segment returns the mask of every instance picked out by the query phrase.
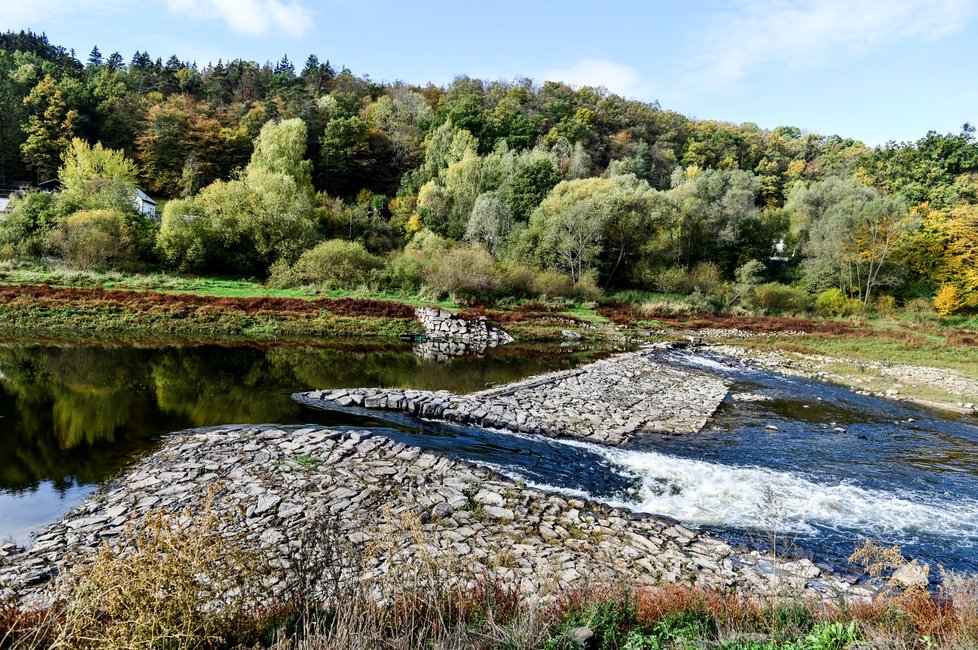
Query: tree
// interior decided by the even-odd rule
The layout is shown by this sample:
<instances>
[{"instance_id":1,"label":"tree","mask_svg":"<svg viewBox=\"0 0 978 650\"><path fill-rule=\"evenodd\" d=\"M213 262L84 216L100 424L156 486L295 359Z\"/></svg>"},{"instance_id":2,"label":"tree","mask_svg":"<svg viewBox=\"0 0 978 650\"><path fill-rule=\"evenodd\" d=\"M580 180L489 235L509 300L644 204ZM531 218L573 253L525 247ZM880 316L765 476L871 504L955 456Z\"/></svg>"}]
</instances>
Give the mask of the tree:
<instances>
[{"instance_id":1,"label":"tree","mask_svg":"<svg viewBox=\"0 0 978 650\"><path fill-rule=\"evenodd\" d=\"M263 127L256 141L248 168L249 175L261 170L276 174L283 174L291 177L299 189L312 192L312 162L305 159L307 143L307 130L303 121L297 117L276 123L270 121Z\"/></svg>"},{"instance_id":2,"label":"tree","mask_svg":"<svg viewBox=\"0 0 978 650\"><path fill-rule=\"evenodd\" d=\"M562 270L576 281L590 271L598 261L607 214L603 200L612 194L616 184L610 179L598 178L569 181L562 181L552 190L531 216L528 226L514 250L515 256L524 261L530 261L544 267Z\"/></svg>"},{"instance_id":3,"label":"tree","mask_svg":"<svg viewBox=\"0 0 978 650\"><path fill-rule=\"evenodd\" d=\"M677 169L675 187L669 193L677 208L676 218L668 227L673 258L678 265L688 267L705 260L715 261L725 272L732 272L739 262L738 244L742 242L744 231L761 217L756 204L760 185L753 173L737 170L701 170L689 167L684 173ZM766 242L768 250L773 250L774 241Z\"/></svg>"},{"instance_id":4,"label":"tree","mask_svg":"<svg viewBox=\"0 0 978 650\"><path fill-rule=\"evenodd\" d=\"M87 62L89 67L98 67L102 66L103 62L103 58L102 54L97 46L94 46L89 55Z\"/></svg>"},{"instance_id":5,"label":"tree","mask_svg":"<svg viewBox=\"0 0 978 650\"><path fill-rule=\"evenodd\" d=\"M666 210L662 204L666 199L650 187L646 181L637 179L633 174L613 178L616 186L610 195L605 198L603 209L606 215L604 220L603 237L605 244L606 287L610 286L619 276L624 275L627 269L644 244L654 237L665 221L662 217Z\"/></svg>"},{"instance_id":6,"label":"tree","mask_svg":"<svg viewBox=\"0 0 978 650\"><path fill-rule=\"evenodd\" d=\"M508 206L499 196L497 192L487 192L480 195L476 200L467 225L465 235L466 241L483 244L490 254L497 256L502 246L512 229L513 225L513 217Z\"/></svg>"},{"instance_id":7,"label":"tree","mask_svg":"<svg viewBox=\"0 0 978 650\"><path fill-rule=\"evenodd\" d=\"M821 273L834 274L839 290L860 296L864 305L868 305L874 289L879 283L881 273L908 229L907 209L901 201L884 196L854 181L829 179L795 191L788 201L788 209L796 212L795 222L803 225L802 249L805 254L804 271L811 279Z\"/></svg>"},{"instance_id":8,"label":"tree","mask_svg":"<svg viewBox=\"0 0 978 650\"><path fill-rule=\"evenodd\" d=\"M26 140L21 146L21 151L28 166L33 169L40 180L49 180L57 168L61 155L73 136L78 122L78 112L74 109L68 109L61 92L51 76L47 75L30 92L23 102L29 110L29 117L23 129L27 136Z\"/></svg>"},{"instance_id":9,"label":"tree","mask_svg":"<svg viewBox=\"0 0 978 650\"><path fill-rule=\"evenodd\" d=\"M78 138L74 138L64 156L64 162L58 173L64 193L86 209L109 208L121 210L132 210L132 201L135 194L137 170L135 164L120 151L104 148L99 142L92 146Z\"/></svg>"},{"instance_id":10,"label":"tree","mask_svg":"<svg viewBox=\"0 0 978 650\"><path fill-rule=\"evenodd\" d=\"M316 230L313 220L312 186L309 179L311 163L303 158L305 147L305 127L300 119L265 124L255 144L255 152L241 177L231 181L217 181L207 186L190 201L172 201L165 208L158 240L158 247L166 263L183 271L265 274L271 265L280 261L291 262L314 243Z\"/></svg>"},{"instance_id":11,"label":"tree","mask_svg":"<svg viewBox=\"0 0 978 650\"><path fill-rule=\"evenodd\" d=\"M517 168L510 184L509 197L509 205L514 219L518 221L526 221L532 212L546 196L554 186L561 181L560 169L550 156L542 155L535 155Z\"/></svg>"}]
</instances>

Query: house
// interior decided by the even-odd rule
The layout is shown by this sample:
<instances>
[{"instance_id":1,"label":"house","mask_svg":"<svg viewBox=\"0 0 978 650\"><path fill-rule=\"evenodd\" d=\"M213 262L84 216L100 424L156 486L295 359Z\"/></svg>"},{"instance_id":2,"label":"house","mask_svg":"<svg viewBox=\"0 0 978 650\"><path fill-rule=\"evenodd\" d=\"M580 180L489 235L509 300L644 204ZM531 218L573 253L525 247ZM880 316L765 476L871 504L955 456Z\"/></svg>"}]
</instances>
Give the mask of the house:
<instances>
[{"instance_id":1,"label":"house","mask_svg":"<svg viewBox=\"0 0 978 650\"><path fill-rule=\"evenodd\" d=\"M58 178L53 179L38 183L35 188L46 194L51 194L60 192L62 188L62 183Z\"/></svg>"},{"instance_id":2,"label":"house","mask_svg":"<svg viewBox=\"0 0 978 650\"><path fill-rule=\"evenodd\" d=\"M155 218L157 211L156 207L157 205L156 201L151 198L141 190L137 188L133 200L133 204L137 211L141 214L148 217Z\"/></svg>"}]
</instances>

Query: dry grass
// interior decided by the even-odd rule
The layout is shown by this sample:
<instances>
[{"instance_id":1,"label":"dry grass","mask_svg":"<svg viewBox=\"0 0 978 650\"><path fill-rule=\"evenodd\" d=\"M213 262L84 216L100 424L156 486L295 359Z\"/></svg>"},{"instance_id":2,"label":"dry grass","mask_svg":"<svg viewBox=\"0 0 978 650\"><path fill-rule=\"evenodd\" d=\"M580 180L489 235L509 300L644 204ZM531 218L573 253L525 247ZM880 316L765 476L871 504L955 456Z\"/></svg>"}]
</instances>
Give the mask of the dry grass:
<instances>
[{"instance_id":1,"label":"dry grass","mask_svg":"<svg viewBox=\"0 0 978 650\"><path fill-rule=\"evenodd\" d=\"M94 649L214 647L224 644L229 637L239 637L255 621L256 604L267 599L262 580L272 573L266 557L229 530L235 519L230 513L219 514L214 507L217 490L211 490L198 513L187 509L175 514L159 510L150 511L138 525L129 524L116 542L104 544L90 561L84 559L59 578L55 598L58 604L42 613L27 611L11 623L7 638L12 647L37 647Z\"/></svg>"}]
</instances>

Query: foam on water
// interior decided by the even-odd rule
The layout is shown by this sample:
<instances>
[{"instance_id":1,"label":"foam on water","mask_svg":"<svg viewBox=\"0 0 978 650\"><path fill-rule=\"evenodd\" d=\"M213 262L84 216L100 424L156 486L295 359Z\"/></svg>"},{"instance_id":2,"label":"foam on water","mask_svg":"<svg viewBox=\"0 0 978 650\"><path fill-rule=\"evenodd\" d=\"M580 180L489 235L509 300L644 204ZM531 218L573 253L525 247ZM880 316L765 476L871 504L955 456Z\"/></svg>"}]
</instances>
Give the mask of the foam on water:
<instances>
[{"instance_id":1,"label":"foam on water","mask_svg":"<svg viewBox=\"0 0 978 650\"><path fill-rule=\"evenodd\" d=\"M658 453L606 450L608 459L641 478L642 486L638 502L621 504L637 511L667 515L691 524L743 528L784 528L792 532L813 533L815 526L837 529L856 529L870 536L880 536L891 540L910 539L921 533L956 539L957 543L978 539L978 500L964 499L951 501L911 494L899 494L866 489L849 483L821 484L795 474L756 467L739 467L674 457Z\"/></svg>"},{"instance_id":2,"label":"foam on water","mask_svg":"<svg viewBox=\"0 0 978 650\"><path fill-rule=\"evenodd\" d=\"M583 448L603 457L612 465L637 479L638 493L596 498L584 491L533 482L527 483L532 487L569 496L590 498L637 512L663 515L682 521L688 525L746 529L777 529L800 534L813 534L817 529L856 530L867 536L884 538L892 542L912 540L922 535L946 538L958 545L978 544L978 501L971 499L949 499L936 496L867 489L848 482L824 483L813 481L799 474L751 466L736 466L671 456L662 453L615 449L580 441L550 439L549 444ZM494 469L514 478L519 476L518 468L493 465ZM518 438L525 434L509 433Z\"/></svg>"}]
</instances>

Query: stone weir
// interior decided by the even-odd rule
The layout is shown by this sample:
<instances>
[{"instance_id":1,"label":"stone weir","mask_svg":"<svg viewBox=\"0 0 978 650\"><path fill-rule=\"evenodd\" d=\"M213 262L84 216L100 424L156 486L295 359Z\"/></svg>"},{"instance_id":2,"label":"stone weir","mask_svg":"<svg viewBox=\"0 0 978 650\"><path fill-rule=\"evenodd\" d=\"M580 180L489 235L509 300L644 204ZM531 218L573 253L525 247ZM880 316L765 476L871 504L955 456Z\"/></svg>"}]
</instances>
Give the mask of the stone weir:
<instances>
[{"instance_id":1,"label":"stone weir","mask_svg":"<svg viewBox=\"0 0 978 650\"><path fill-rule=\"evenodd\" d=\"M636 352L617 355L573 370L554 372L481 392L459 395L444 391L437 392L374 388L315 391L297 394L296 399L310 406L331 409L355 407L398 411L423 418L557 437L571 437L611 445L626 445L642 430L675 434L699 432L727 395L727 385L720 379L708 374L665 364L655 359L669 348L662 344Z\"/></svg>"},{"instance_id":2,"label":"stone weir","mask_svg":"<svg viewBox=\"0 0 978 650\"><path fill-rule=\"evenodd\" d=\"M474 320L468 320L458 314L436 308L419 307L415 309L416 316L424 328L427 338L433 340L451 340L463 343L491 347L512 342L514 338L504 331L491 325L486 318L481 316Z\"/></svg>"},{"instance_id":3,"label":"stone weir","mask_svg":"<svg viewBox=\"0 0 978 650\"><path fill-rule=\"evenodd\" d=\"M577 584L609 583L619 586L677 583L760 592L772 587L771 567L760 554L736 552L727 544L664 519L634 516L626 511L546 493L507 480L490 471L365 432L335 430L319 427L227 426L170 435L161 449L144 459L36 538L30 550L4 547L0 551L0 597L18 596L24 604L46 604L55 597L60 571L92 558L98 546L114 544L129 523L137 523L150 512L200 512L206 503L223 518L221 534L268 559L262 567L266 597L287 592L301 570L304 579L316 578L302 559L331 551L333 546L351 547L363 557L359 571L345 578L365 581L430 564L432 558L443 566L493 574L530 593ZM861 594L840 577L824 572L807 560L777 564L778 586L799 595L826 597Z\"/></svg>"}]
</instances>

